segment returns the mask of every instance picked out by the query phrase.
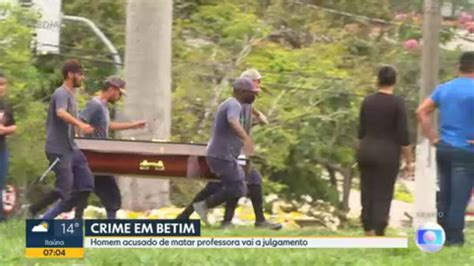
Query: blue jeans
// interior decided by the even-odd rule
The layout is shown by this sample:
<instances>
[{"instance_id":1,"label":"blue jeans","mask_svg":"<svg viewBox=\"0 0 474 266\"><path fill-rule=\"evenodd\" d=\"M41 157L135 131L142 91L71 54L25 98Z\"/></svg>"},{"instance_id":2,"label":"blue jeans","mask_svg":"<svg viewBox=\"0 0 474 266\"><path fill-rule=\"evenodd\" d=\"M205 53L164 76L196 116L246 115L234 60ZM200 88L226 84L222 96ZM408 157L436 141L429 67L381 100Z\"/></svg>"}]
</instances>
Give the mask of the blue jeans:
<instances>
[{"instance_id":1,"label":"blue jeans","mask_svg":"<svg viewBox=\"0 0 474 266\"><path fill-rule=\"evenodd\" d=\"M9 157L8 152L5 148L5 150L0 150L0 221L5 219L5 215L3 207L3 190L5 185L8 172L8 159Z\"/></svg>"},{"instance_id":2,"label":"blue jeans","mask_svg":"<svg viewBox=\"0 0 474 266\"><path fill-rule=\"evenodd\" d=\"M444 142L440 142L435 146L437 147L436 156L438 171L438 180L440 189L437 195L438 223L443 227L446 233L446 244L463 244L464 242L465 211L470 198L472 189L474 185L474 152L470 152L465 150L454 147Z\"/></svg>"}]
</instances>

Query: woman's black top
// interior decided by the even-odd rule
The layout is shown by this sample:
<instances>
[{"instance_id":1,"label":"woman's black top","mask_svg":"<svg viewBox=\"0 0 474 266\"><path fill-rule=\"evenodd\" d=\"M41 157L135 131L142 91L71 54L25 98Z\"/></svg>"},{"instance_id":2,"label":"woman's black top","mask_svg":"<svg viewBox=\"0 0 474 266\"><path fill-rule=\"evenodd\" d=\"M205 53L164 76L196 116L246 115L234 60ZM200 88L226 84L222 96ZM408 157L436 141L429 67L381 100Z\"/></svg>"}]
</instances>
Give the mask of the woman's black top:
<instances>
[{"instance_id":1,"label":"woman's black top","mask_svg":"<svg viewBox=\"0 0 474 266\"><path fill-rule=\"evenodd\" d=\"M406 109L404 101L401 97L389 94L379 92L366 97L361 105L359 121L359 128L358 137L361 141L358 156L359 163L363 162L368 163L399 163L401 146L405 146L409 145L409 138Z\"/></svg>"}]
</instances>

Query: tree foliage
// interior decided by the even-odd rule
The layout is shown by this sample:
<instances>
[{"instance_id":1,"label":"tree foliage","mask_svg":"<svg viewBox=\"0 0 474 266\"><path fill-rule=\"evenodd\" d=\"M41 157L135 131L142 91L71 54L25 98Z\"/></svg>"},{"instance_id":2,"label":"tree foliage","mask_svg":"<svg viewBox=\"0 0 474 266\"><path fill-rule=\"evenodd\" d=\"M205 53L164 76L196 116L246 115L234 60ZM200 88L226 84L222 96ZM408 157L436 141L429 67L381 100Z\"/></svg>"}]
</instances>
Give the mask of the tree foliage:
<instances>
[{"instance_id":1,"label":"tree foliage","mask_svg":"<svg viewBox=\"0 0 474 266\"><path fill-rule=\"evenodd\" d=\"M230 82L248 68L257 68L263 75L262 85L264 89L254 105L268 116L271 125L254 127L253 135L260 155L265 158L265 163L259 167L267 180L267 189L280 191L289 197L298 197L304 194L335 203L342 199L335 185L335 173L341 173L350 189L350 180L356 173L354 166L354 148L357 143L356 134L359 105L364 96L375 91L375 72L381 64L396 65L400 74L397 93L405 97L409 111L413 112L418 100L419 61L420 49L407 50L403 46L404 40L421 37L420 20L414 15L403 21L394 21L395 13L416 10L420 1L413 1L413 5L405 6L398 1L361 0L333 1L322 0L304 1L272 0L246 1L228 0L175 0L174 5L173 36L173 85L172 140L177 141L206 143L209 137L214 112L221 101L230 95ZM29 178L40 173L45 164L42 153L44 138L43 122L49 95L59 83L58 66L65 57L78 57L86 66L88 96L98 89L97 82L116 71L110 55L101 42L86 27L65 21L61 37L61 55L34 56L30 50L31 30L24 22L24 17L18 15L0 21L0 40L9 44L0 48L0 65L10 77L12 85L12 99L19 104L16 109L19 114L20 135L11 140L13 149L13 172L16 178ZM120 54L123 58L125 39L125 1L65 0L62 8L65 14L83 16L93 20L118 48ZM454 75L454 59L458 52L441 51L441 64L451 66L442 68L441 75L443 80ZM410 121L413 141L416 128L413 114ZM445 34L442 41L449 41L453 34ZM360 16L383 20L391 23L377 22ZM325 8L338 11L329 13Z\"/></svg>"},{"instance_id":2,"label":"tree foliage","mask_svg":"<svg viewBox=\"0 0 474 266\"><path fill-rule=\"evenodd\" d=\"M37 15L19 8L8 5L0 5L0 10L4 11L7 15L0 21L0 71L6 75L9 85L9 99L13 107L18 128L17 134L9 137L9 146L12 155L10 161L10 172L15 181L21 181L37 175L42 166L41 165L44 160L44 156L42 152L44 139L42 130L44 121L44 107L42 103L35 100L35 94L38 87L39 74L37 69L33 66L34 58L31 48L31 44L33 29L31 26L35 24Z\"/></svg>"}]
</instances>

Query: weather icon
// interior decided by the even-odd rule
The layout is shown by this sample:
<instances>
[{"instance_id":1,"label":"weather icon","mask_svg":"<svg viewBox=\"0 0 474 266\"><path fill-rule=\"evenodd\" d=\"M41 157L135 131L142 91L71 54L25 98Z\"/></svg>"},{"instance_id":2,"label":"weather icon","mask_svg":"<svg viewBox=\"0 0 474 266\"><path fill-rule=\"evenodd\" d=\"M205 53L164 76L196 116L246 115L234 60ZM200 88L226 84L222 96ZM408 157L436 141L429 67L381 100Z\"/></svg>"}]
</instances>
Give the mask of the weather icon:
<instances>
[{"instance_id":1,"label":"weather icon","mask_svg":"<svg viewBox=\"0 0 474 266\"><path fill-rule=\"evenodd\" d=\"M48 232L48 228L49 226L47 222L43 222L37 225L32 228L32 232Z\"/></svg>"}]
</instances>

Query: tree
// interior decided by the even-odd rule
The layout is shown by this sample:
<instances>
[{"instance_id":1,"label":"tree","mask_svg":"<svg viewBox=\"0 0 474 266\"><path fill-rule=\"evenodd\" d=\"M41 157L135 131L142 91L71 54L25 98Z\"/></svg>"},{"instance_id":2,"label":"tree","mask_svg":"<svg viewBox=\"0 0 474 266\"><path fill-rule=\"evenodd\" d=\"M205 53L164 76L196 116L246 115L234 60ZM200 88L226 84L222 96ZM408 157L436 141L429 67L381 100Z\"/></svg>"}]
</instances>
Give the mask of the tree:
<instances>
[{"instance_id":1,"label":"tree","mask_svg":"<svg viewBox=\"0 0 474 266\"><path fill-rule=\"evenodd\" d=\"M404 41L419 39L421 18L415 13L419 0L407 5L398 1L357 0L345 1L314 0L310 1L263 0L259 1L175 0L173 10L173 43L172 90L173 94L171 140L176 141L204 143L208 141L214 112L219 102L230 95L230 82L244 70L251 67L259 69L264 76L263 85L266 90L256 102L256 107L266 113L272 123L268 126L255 126L253 133L260 154L266 159L261 168L266 180L266 189L280 192L289 197L298 197L304 193L346 207L353 177L357 176L354 157L359 106L363 97L375 91L375 74L378 66L385 64L396 65L400 75L397 93L405 97L409 111L412 114L418 102L419 47L405 49ZM42 131L44 111L51 92L59 83L58 66L64 57L78 57L86 66L88 94L81 96L82 104L98 88L97 81L114 72L110 56L102 45L89 30L67 22L61 37L61 56L38 56L31 67L25 61L33 55L23 47L28 55L14 71L33 71L25 76L33 88L31 99L36 102L24 112L37 112L24 120ZM75 0L64 2L65 14L84 16L93 20L115 44L123 56L125 25L125 1ZM198 186L172 182L174 203L188 203ZM446 66L441 72L441 81L455 74L456 52L442 51L440 62ZM42 149L44 134L34 134L30 128L21 139L30 139L31 147L37 147L37 158L43 160ZM37 175L42 167L20 169L21 158L17 160L14 172L26 176ZM443 41L449 41L456 26L446 23L442 35ZM411 131L414 140L416 128L414 116L410 115ZM339 195L340 177L343 177L343 196ZM396 17L400 11L409 15Z\"/></svg>"},{"instance_id":2,"label":"tree","mask_svg":"<svg viewBox=\"0 0 474 266\"><path fill-rule=\"evenodd\" d=\"M35 58L32 53L31 44L36 17L35 14L21 8L3 4L1 4L0 9L8 15L0 20L0 43L2 44L0 48L0 69L6 76L9 82L9 97L14 109L16 121L18 128L17 134L8 138L10 153L10 182L20 184L35 177L47 164L45 160L43 151L44 137L43 126L45 114L44 109L44 105L40 102L35 100L35 95L38 89L39 74L33 63Z\"/></svg>"}]
</instances>

